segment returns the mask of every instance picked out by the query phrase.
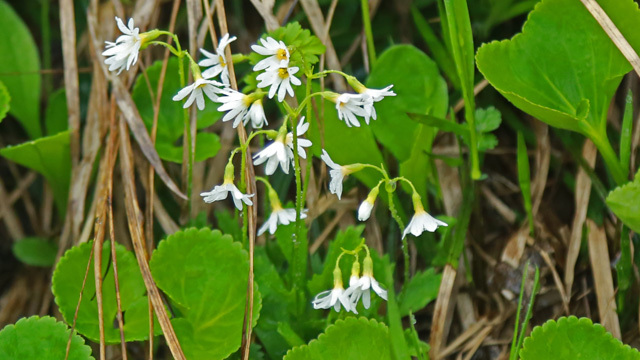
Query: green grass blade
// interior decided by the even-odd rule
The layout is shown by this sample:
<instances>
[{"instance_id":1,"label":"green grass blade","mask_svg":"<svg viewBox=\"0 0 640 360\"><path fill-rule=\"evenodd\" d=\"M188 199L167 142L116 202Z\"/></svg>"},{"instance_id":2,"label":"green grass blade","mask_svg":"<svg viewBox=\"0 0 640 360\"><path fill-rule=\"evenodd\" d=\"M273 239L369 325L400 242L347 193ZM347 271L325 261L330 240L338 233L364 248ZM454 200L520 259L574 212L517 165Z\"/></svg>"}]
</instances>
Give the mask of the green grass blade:
<instances>
[{"instance_id":1,"label":"green grass blade","mask_svg":"<svg viewBox=\"0 0 640 360\"><path fill-rule=\"evenodd\" d=\"M632 131L633 119L633 102L632 93L629 89L626 99L622 125L620 137L620 162L623 169L626 177L628 177L629 173L630 162L631 146Z\"/></svg>"},{"instance_id":2,"label":"green grass blade","mask_svg":"<svg viewBox=\"0 0 640 360\"><path fill-rule=\"evenodd\" d=\"M518 178L523 197L525 211L526 211L529 224L530 234L534 234L534 227L532 209L531 181L530 177L529 158L528 160L527 150L523 134L518 131L517 140L517 158Z\"/></svg>"}]
</instances>

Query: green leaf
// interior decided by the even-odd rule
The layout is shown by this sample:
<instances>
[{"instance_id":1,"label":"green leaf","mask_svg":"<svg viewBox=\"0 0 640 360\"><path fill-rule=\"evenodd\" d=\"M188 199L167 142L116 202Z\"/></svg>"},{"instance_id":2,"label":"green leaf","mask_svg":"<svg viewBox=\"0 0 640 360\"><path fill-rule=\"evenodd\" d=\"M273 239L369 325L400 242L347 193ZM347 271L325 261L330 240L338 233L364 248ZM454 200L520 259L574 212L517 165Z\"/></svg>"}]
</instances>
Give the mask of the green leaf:
<instances>
[{"instance_id":1,"label":"green leaf","mask_svg":"<svg viewBox=\"0 0 640 360\"><path fill-rule=\"evenodd\" d=\"M555 127L576 131L591 137L602 137L605 133L607 111L612 97L623 76L632 69L630 65L582 3L571 0L542 0L530 14L521 34L516 35L513 39L483 45L476 54L478 67L488 81L518 108ZM640 49L640 34L636 31L640 16L637 4L630 0L600 1L600 4L634 48Z\"/></svg>"},{"instance_id":2,"label":"green leaf","mask_svg":"<svg viewBox=\"0 0 640 360\"><path fill-rule=\"evenodd\" d=\"M531 182L529 161L527 149L524 137L522 133L518 131L517 136L517 160L518 178L523 198L524 208L526 212L529 224L530 234L533 235L534 231L534 224L532 208Z\"/></svg>"},{"instance_id":3,"label":"green leaf","mask_svg":"<svg viewBox=\"0 0 640 360\"><path fill-rule=\"evenodd\" d=\"M150 265L153 276L157 284L172 301L178 310L177 316L171 320L186 357L192 360L199 359L224 359L240 347L241 342L249 266L247 253L238 242L216 230L190 228L171 235L161 242L151 258ZM254 326L257 321L261 306L261 297L256 285L254 292Z\"/></svg>"},{"instance_id":4,"label":"green leaf","mask_svg":"<svg viewBox=\"0 0 640 360\"><path fill-rule=\"evenodd\" d=\"M173 96L181 89L180 85L178 59L173 56L168 62L159 111L156 144L156 149L161 159L178 163L182 163L182 139L184 132L184 114L183 103L172 100ZM155 61L147 70L149 82L148 84L144 76L139 76L133 86L132 97L147 128L151 130L153 122L154 106L149 90L149 84L155 96L163 61ZM198 133L196 139L196 161L202 161L216 154L220 147L217 135ZM197 112L197 128L202 129L212 125L223 115L216 110L220 105L207 99L205 109ZM188 67L188 63L184 62L185 72Z\"/></svg>"},{"instance_id":5,"label":"green leaf","mask_svg":"<svg viewBox=\"0 0 640 360\"><path fill-rule=\"evenodd\" d=\"M335 324L328 327L325 332L307 345L300 346L290 350L283 360L333 360L338 359L361 360L380 359L378 360L392 359L388 330L387 326L374 320L369 320L363 317L357 318L352 317L342 320L338 320Z\"/></svg>"},{"instance_id":6,"label":"green leaf","mask_svg":"<svg viewBox=\"0 0 640 360\"><path fill-rule=\"evenodd\" d=\"M48 103L45 114L45 127L47 135L54 135L68 129L68 112L66 100L66 93L64 88L61 88L52 93L49 97Z\"/></svg>"},{"instance_id":7,"label":"green leaf","mask_svg":"<svg viewBox=\"0 0 640 360\"><path fill-rule=\"evenodd\" d=\"M116 244L116 254L121 304L124 315L124 323L125 341L148 340L149 328L148 301L146 295L146 289L134 254L126 249L121 244ZM73 323L74 316L87 266L93 247L93 243L84 243L68 250L60 260L54 272L52 282L52 290L56 302L63 317L68 324ZM112 325L116 320L117 307L116 300L115 283L111 261L111 249L110 242L105 242L103 247L102 260L103 288L103 309L105 328L105 342L110 343L120 343L120 333L118 327ZM76 328L78 332L95 342L99 342L99 331L98 312L92 259L87 280L83 291L83 295L78 314ZM160 334L159 324L155 323L156 334Z\"/></svg>"},{"instance_id":8,"label":"green leaf","mask_svg":"<svg viewBox=\"0 0 640 360\"><path fill-rule=\"evenodd\" d=\"M93 360L90 347L86 345L84 339L75 333L70 339L71 330L62 322L57 322L55 318L47 316L41 318L37 316L22 318L14 325L9 325L0 331L0 359L39 360L58 360L62 359L75 360ZM65 357L68 340L71 340L68 357Z\"/></svg>"},{"instance_id":9,"label":"green leaf","mask_svg":"<svg viewBox=\"0 0 640 360\"><path fill-rule=\"evenodd\" d=\"M413 182L421 196L426 196L427 178L432 166L425 152L431 153L431 147L437 131L433 128L424 126L411 120L407 113L427 114L439 117L445 117L448 105L448 96L446 83L440 75L437 65L425 53L410 45L397 45L389 48L379 57L367 81L367 88L381 88L392 84L397 96L386 98L376 104L377 120L371 122L371 127L376 137L383 145L389 149L400 162L400 175L406 177Z\"/></svg>"},{"instance_id":10,"label":"green leaf","mask_svg":"<svg viewBox=\"0 0 640 360\"><path fill-rule=\"evenodd\" d=\"M633 120L633 98L631 89L629 89L625 101L625 105L623 114L623 118L620 136L620 162L627 176L629 172L631 149L631 144Z\"/></svg>"},{"instance_id":11,"label":"green leaf","mask_svg":"<svg viewBox=\"0 0 640 360\"><path fill-rule=\"evenodd\" d=\"M22 262L28 265L46 267L54 265L58 248L53 242L45 239L34 237L29 237L14 243L12 247L13 254Z\"/></svg>"},{"instance_id":12,"label":"green leaf","mask_svg":"<svg viewBox=\"0 0 640 360\"><path fill-rule=\"evenodd\" d=\"M636 176L635 180L619 187L610 192L606 199L606 202L609 207L615 214L619 218L631 229L638 233L640 230L640 176Z\"/></svg>"},{"instance_id":13,"label":"green leaf","mask_svg":"<svg viewBox=\"0 0 640 360\"><path fill-rule=\"evenodd\" d=\"M0 79L5 85L11 95L11 104L10 113L18 119L25 129L31 139L36 139L42 136L42 132L40 124L40 67L38 49L26 25L15 11L5 1L0 0L0 34L4 35L0 45L0 68L5 75L0 75Z\"/></svg>"},{"instance_id":14,"label":"green leaf","mask_svg":"<svg viewBox=\"0 0 640 360\"><path fill-rule=\"evenodd\" d=\"M4 119L9 111L10 107L10 102L11 100L10 95L6 87L2 81L0 81L0 123Z\"/></svg>"},{"instance_id":15,"label":"green leaf","mask_svg":"<svg viewBox=\"0 0 640 360\"><path fill-rule=\"evenodd\" d=\"M326 49L318 37L312 35L308 29L303 29L298 22L292 22L284 26L270 32L262 37L270 36L276 40L283 41L288 47L290 54L290 66L298 66L301 70L298 75L306 74L319 60L318 56L324 53ZM249 55L250 62L253 66L264 57L254 52Z\"/></svg>"},{"instance_id":16,"label":"green leaf","mask_svg":"<svg viewBox=\"0 0 640 360\"><path fill-rule=\"evenodd\" d=\"M416 273L404 287L398 298L398 302L399 312L401 316L409 315L409 312L415 312L422 309L432 301L436 299L441 281L441 274L436 274L434 269L431 268L426 271Z\"/></svg>"},{"instance_id":17,"label":"green leaf","mask_svg":"<svg viewBox=\"0 0 640 360\"><path fill-rule=\"evenodd\" d=\"M541 326L535 327L529 337L525 339L523 347L520 351L521 360L537 360L541 359L570 360L578 359L595 360L615 359L620 360L640 358L638 351L614 338L601 324L593 324L589 318L578 318L574 316L569 317L562 317L556 321L550 320Z\"/></svg>"},{"instance_id":18,"label":"green leaf","mask_svg":"<svg viewBox=\"0 0 640 360\"><path fill-rule=\"evenodd\" d=\"M69 131L65 131L55 135L41 138L18 145L0 149L0 155L23 166L27 167L38 172L44 176L51 186L59 213L62 217L65 213L70 181L71 171L71 163L69 141Z\"/></svg>"}]
</instances>

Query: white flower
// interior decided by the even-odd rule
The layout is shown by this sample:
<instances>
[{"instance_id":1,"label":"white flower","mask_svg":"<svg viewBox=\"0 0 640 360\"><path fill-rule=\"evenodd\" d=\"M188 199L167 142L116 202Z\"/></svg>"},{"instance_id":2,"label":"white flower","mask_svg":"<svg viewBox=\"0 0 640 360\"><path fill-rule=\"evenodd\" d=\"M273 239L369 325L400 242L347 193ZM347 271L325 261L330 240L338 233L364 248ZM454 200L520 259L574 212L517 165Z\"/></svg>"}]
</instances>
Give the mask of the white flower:
<instances>
[{"instance_id":1,"label":"white flower","mask_svg":"<svg viewBox=\"0 0 640 360\"><path fill-rule=\"evenodd\" d=\"M258 235L262 235L268 228L270 234L274 234L279 224L286 225L296 221L296 209L289 208L287 209L279 208L274 208L272 212L267 221L262 225L258 231ZM307 218L306 211L307 210L303 210L300 215L301 220Z\"/></svg>"},{"instance_id":2,"label":"white flower","mask_svg":"<svg viewBox=\"0 0 640 360\"><path fill-rule=\"evenodd\" d=\"M300 137L305 134L309 128L309 123L305 123L305 118L303 115L298 123L297 127L297 135L298 139L297 143L298 147L298 153L301 158L306 159L306 153L305 148L312 145L312 141ZM289 148L293 151L293 133L289 132L286 137L286 143Z\"/></svg>"},{"instance_id":3,"label":"white flower","mask_svg":"<svg viewBox=\"0 0 640 360\"><path fill-rule=\"evenodd\" d=\"M260 165L266 161L265 174L268 175L272 175L279 164L284 173L288 174L289 168L289 164L294 161L293 144L293 134L290 132L283 136L278 136L275 141L268 145L261 151L254 156L254 165ZM300 157L306 158L306 153L304 148L311 146L312 142L306 139L298 138L298 148L297 150ZM302 117L297 126L298 137L307 131L309 124L304 122L304 117Z\"/></svg>"},{"instance_id":4,"label":"white flower","mask_svg":"<svg viewBox=\"0 0 640 360\"><path fill-rule=\"evenodd\" d=\"M109 57L105 60L105 64L109 65L109 71L117 71L119 75L124 69L129 70L130 67L136 63L142 43L142 38L139 34L139 28L134 27L134 22L132 18L129 19L127 27L120 18L116 17L115 18L118 27L123 34L117 38L116 43L112 42L106 41L106 49L101 55Z\"/></svg>"},{"instance_id":5,"label":"white flower","mask_svg":"<svg viewBox=\"0 0 640 360\"><path fill-rule=\"evenodd\" d=\"M330 176L331 178L329 186L330 192L337 195L340 200L343 188L342 182L344 178L348 173L345 167L337 164L332 160L327 152L323 148L321 158L327 165L330 169Z\"/></svg>"},{"instance_id":6,"label":"white flower","mask_svg":"<svg viewBox=\"0 0 640 360\"><path fill-rule=\"evenodd\" d=\"M353 304L353 310L361 297L365 309L369 309L370 305L370 289L373 289L382 299L387 300L387 291L381 287L377 281L373 276L373 263L371 258L368 254L363 261L363 276L359 277L354 273L351 275L349 288L345 291L345 295L349 297L349 301Z\"/></svg>"},{"instance_id":7,"label":"white flower","mask_svg":"<svg viewBox=\"0 0 640 360\"><path fill-rule=\"evenodd\" d=\"M417 208L414 215L404 231L402 238L403 238L409 233L417 237L424 231L434 232L439 226L448 226L447 224L433 217L421 208Z\"/></svg>"},{"instance_id":8,"label":"white flower","mask_svg":"<svg viewBox=\"0 0 640 360\"><path fill-rule=\"evenodd\" d=\"M357 314L354 304L352 304L343 287L342 280L342 273L337 265L333 272L334 276L334 289L324 291L317 294L312 302L314 309L328 309L333 306L335 311L340 311L341 303L347 311L352 311Z\"/></svg>"},{"instance_id":9,"label":"white flower","mask_svg":"<svg viewBox=\"0 0 640 360\"><path fill-rule=\"evenodd\" d=\"M193 104L195 99L198 109L203 110L205 103L203 95L203 91L212 101L217 101L219 97L215 94L223 91L219 88L224 85L214 80L208 80L200 78L197 78L195 82L180 90L173 98L174 101L180 101L190 94L190 96L184 104L182 108L186 108Z\"/></svg>"},{"instance_id":10,"label":"white flower","mask_svg":"<svg viewBox=\"0 0 640 360\"><path fill-rule=\"evenodd\" d=\"M260 81L257 86L260 88L270 87L268 95L269 98L273 98L277 90L278 94L278 101L281 102L283 101L287 92L290 96L294 96L294 92L291 84L298 86L301 85L301 80L294 76L300 69L297 67L281 67L279 68L269 68L263 73L257 76L256 80Z\"/></svg>"},{"instance_id":11,"label":"white flower","mask_svg":"<svg viewBox=\"0 0 640 360\"><path fill-rule=\"evenodd\" d=\"M262 128L264 125L268 125L264 110L262 103L262 99L256 99L252 104L247 115L245 115L245 126L249 118L254 129L258 128Z\"/></svg>"},{"instance_id":12,"label":"white flower","mask_svg":"<svg viewBox=\"0 0 640 360\"><path fill-rule=\"evenodd\" d=\"M199 195L203 196L205 202L210 203L215 201L222 200L226 199L230 192L235 205L238 210L242 210L242 201L247 205L253 205L252 201L249 199L255 195L253 194L246 195L239 191L239 190L231 181L225 180L224 184L215 186L210 192L203 192Z\"/></svg>"},{"instance_id":13,"label":"white flower","mask_svg":"<svg viewBox=\"0 0 640 360\"><path fill-rule=\"evenodd\" d=\"M262 46L258 45L251 45L252 50L261 55L271 55L268 57L258 62L252 69L256 71L273 68L287 67L289 62L289 52L285 43L281 41L277 41L270 37L265 38L267 39L260 39Z\"/></svg>"},{"instance_id":14,"label":"white flower","mask_svg":"<svg viewBox=\"0 0 640 360\"><path fill-rule=\"evenodd\" d=\"M208 79L215 77L220 74L222 82L227 86L229 86L229 71L226 63L225 54L225 49L229 44L237 39L235 36L230 38L228 33L221 38L215 54L209 52L201 48L200 51L207 58L200 61L198 65L209 68L202 73L203 78Z\"/></svg>"},{"instance_id":15,"label":"white flower","mask_svg":"<svg viewBox=\"0 0 640 360\"><path fill-rule=\"evenodd\" d=\"M358 210L358 220L362 221L366 221L370 217L374 204L370 202L369 202L367 198L366 200L362 202Z\"/></svg>"},{"instance_id":16,"label":"white flower","mask_svg":"<svg viewBox=\"0 0 640 360\"><path fill-rule=\"evenodd\" d=\"M348 127L352 126L359 127L360 123L356 116L362 116L365 120L366 124L369 124L369 119L373 116L375 120L375 110L373 107L373 99L368 95L344 93L337 97L336 101L336 108L340 120L344 120Z\"/></svg>"},{"instance_id":17,"label":"white flower","mask_svg":"<svg viewBox=\"0 0 640 360\"><path fill-rule=\"evenodd\" d=\"M217 101L224 104L218 108L218 111L228 111L225 115L222 120L227 121L234 119L233 126L235 129L241 122L246 126L250 119L254 128L261 128L264 124L268 124L266 118L262 104L262 100L251 95L247 95L229 88L222 90L223 96L218 97Z\"/></svg>"},{"instance_id":18,"label":"white flower","mask_svg":"<svg viewBox=\"0 0 640 360\"><path fill-rule=\"evenodd\" d=\"M396 92L395 94L392 90L390 90L393 86L394 85L390 85L382 89L374 89L364 88L364 91L361 93L371 96L374 102L376 102L380 101L386 96L396 96Z\"/></svg>"}]
</instances>

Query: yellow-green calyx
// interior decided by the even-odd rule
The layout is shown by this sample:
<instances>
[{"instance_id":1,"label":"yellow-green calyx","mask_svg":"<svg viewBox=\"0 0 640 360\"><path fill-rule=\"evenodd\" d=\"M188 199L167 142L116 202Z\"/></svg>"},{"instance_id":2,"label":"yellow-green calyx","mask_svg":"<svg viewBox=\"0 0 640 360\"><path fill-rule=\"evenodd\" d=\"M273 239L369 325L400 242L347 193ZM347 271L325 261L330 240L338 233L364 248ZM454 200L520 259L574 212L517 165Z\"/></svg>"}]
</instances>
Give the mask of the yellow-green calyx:
<instances>
[{"instance_id":1,"label":"yellow-green calyx","mask_svg":"<svg viewBox=\"0 0 640 360\"><path fill-rule=\"evenodd\" d=\"M265 134L268 138L273 140L277 138L279 133L277 132L279 131L271 130L265 130L264 132Z\"/></svg>"},{"instance_id":2,"label":"yellow-green calyx","mask_svg":"<svg viewBox=\"0 0 640 360\"><path fill-rule=\"evenodd\" d=\"M416 192L413 192L412 197L415 214L416 213L424 212L424 208L422 204L420 195Z\"/></svg>"},{"instance_id":3,"label":"yellow-green calyx","mask_svg":"<svg viewBox=\"0 0 640 360\"><path fill-rule=\"evenodd\" d=\"M346 79L349 84L356 92L360 93L364 93L367 89L364 85L353 76L348 75L347 77L346 75Z\"/></svg>"},{"instance_id":4,"label":"yellow-green calyx","mask_svg":"<svg viewBox=\"0 0 640 360\"><path fill-rule=\"evenodd\" d=\"M234 179L234 166L231 161L229 161L225 168L223 181L225 184L229 183L233 183Z\"/></svg>"},{"instance_id":5,"label":"yellow-green calyx","mask_svg":"<svg viewBox=\"0 0 640 360\"><path fill-rule=\"evenodd\" d=\"M161 35L161 34L160 30L156 29L143 33L139 35L141 42L140 50L144 50L149 44L150 42L154 40L159 36Z\"/></svg>"},{"instance_id":6,"label":"yellow-green calyx","mask_svg":"<svg viewBox=\"0 0 640 360\"><path fill-rule=\"evenodd\" d=\"M282 210L282 206L277 193L276 192L273 188L269 186L269 188L268 195L272 210L274 212L281 210Z\"/></svg>"},{"instance_id":7,"label":"yellow-green calyx","mask_svg":"<svg viewBox=\"0 0 640 360\"><path fill-rule=\"evenodd\" d=\"M354 163L356 164L351 164L343 166L342 169L343 173L345 176L359 171L363 169L364 169L365 165L360 163Z\"/></svg>"},{"instance_id":8,"label":"yellow-green calyx","mask_svg":"<svg viewBox=\"0 0 640 360\"><path fill-rule=\"evenodd\" d=\"M368 195L365 201L369 202L370 204L374 204L379 192L379 187L377 186L373 188Z\"/></svg>"},{"instance_id":9,"label":"yellow-green calyx","mask_svg":"<svg viewBox=\"0 0 640 360\"><path fill-rule=\"evenodd\" d=\"M334 283L334 288L343 288L342 273L337 263L336 266L333 271Z\"/></svg>"},{"instance_id":10,"label":"yellow-green calyx","mask_svg":"<svg viewBox=\"0 0 640 360\"><path fill-rule=\"evenodd\" d=\"M358 260L356 259L353 264L352 267L351 272L351 276L359 277L360 275L360 264Z\"/></svg>"},{"instance_id":11,"label":"yellow-green calyx","mask_svg":"<svg viewBox=\"0 0 640 360\"><path fill-rule=\"evenodd\" d=\"M373 277L373 263L372 259L369 254L367 254L363 261L363 275Z\"/></svg>"},{"instance_id":12,"label":"yellow-green calyx","mask_svg":"<svg viewBox=\"0 0 640 360\"><path fill-rule=\"evenodd\" d=\"M333 92L329 91L325 91L321 93L322 97L334 103L337 103L338 99L338 98L340 95L340 94Z\"/></svg>"},{"instance_id":13,"label":"yellow-green calyx","mask_svg":"<svg viewBox=\"0 0 640 360\"><path fill-rule=\"evenodd\" d=\"M193 75L194 81L196 81L202 79L201 71L199 66L195 62L191 61L190 63L191 69Z\"/></svg>"}]
</instances>

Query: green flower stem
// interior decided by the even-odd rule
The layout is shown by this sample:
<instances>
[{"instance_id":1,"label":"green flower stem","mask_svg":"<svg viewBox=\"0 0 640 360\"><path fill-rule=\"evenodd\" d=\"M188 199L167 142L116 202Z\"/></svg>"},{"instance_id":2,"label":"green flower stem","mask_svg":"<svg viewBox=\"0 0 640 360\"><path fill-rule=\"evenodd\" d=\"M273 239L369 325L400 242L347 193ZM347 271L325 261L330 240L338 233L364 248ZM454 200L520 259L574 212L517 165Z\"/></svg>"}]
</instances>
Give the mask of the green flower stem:
<instances>
[{"instance_id":1,"label":"green flower stem","mask_svg":"<svg viewBox=\"0 0 640 360\"><path fill-rule=\"evenodd\" d=\"M604 160L609 170L617 185L622 185L628 181L627 176L625 176L625 172L617 156L606 136L599 136L601 135L593 136L589 136L598 149Z\"/></svg>"},{"instance_id":2,"label":"green flower stem","mask_svg":"<svg viewBox=\"0 0 640 360\"><path fill-rule=\"evenodd\" d=\"M409 185L411 188L412 189L413 193L417 193L417 191L415 187L411 181L404 177L397 177L391 180L394 181L402 181Z\"/></svg>"},{"instance_id":3,"label":"green flower stem","mask_svg":"<svg viewBox=\"0 0 640 360\"><path fill-rule=\"evenodd\" d=\"M151 45L159 45L165 47L170 50L171 53L175 56L179 58L183 57L182 56L182 52L171 45L165 42L161 41L152 41L148 43Z\"/></svg>"},{"instance_id":4,"label":"green flower stem","mask_svg":"<svg viewBox=\"0 0 640 360\"><path fill-rule=\"evenodd\" d=\"M317 79L333 73L342 75L343 77L348 78L351 76L339 70L325 70L320 72L319 72L308 77L311 79Z\"/></svg>"},{"instance_id":5,"label":"green flower stem","mask_svg":"<svg viewBox=\"0 0 640 360\"><path fill-rule=\"evenodd\" d=\"M259 131L254 131L250 133L245 144L241 145L246 149L246 148L253 138L258 135L263 134L267 135L270 131L271 130L257 130Z\"/></svg>"},{"instance_id":6,"label":"green flower stem","mask_svg":"<svg viewBox=\"0 0 640 360\"><path fill-rule=\"evenodd\" d=\"M367 47L370 63L370 67L373 67L376 61L376 56L371 25L371 21L369 12L369 7L368 0L361 0L361 6L363 21L364 28L367 42Z\"/></svg>"},{"instance_id":7,"label":"green flower stem","mask_svg":"<svg viewBox=\"0 0 640 360\"><path fill-rule=\"evenodd\" d=\"M295 111L295 117L297 118L305 107L309 104L308 103L311 99L312 98L316 96L321 96L327 93L328 92L319 92L311 94L309 89L308 88L309 92ZM310 108L308 108L307 114L307 118L310 119ZM287 103L282 103L285 104Z\"/></svg>"}]
</instances>

